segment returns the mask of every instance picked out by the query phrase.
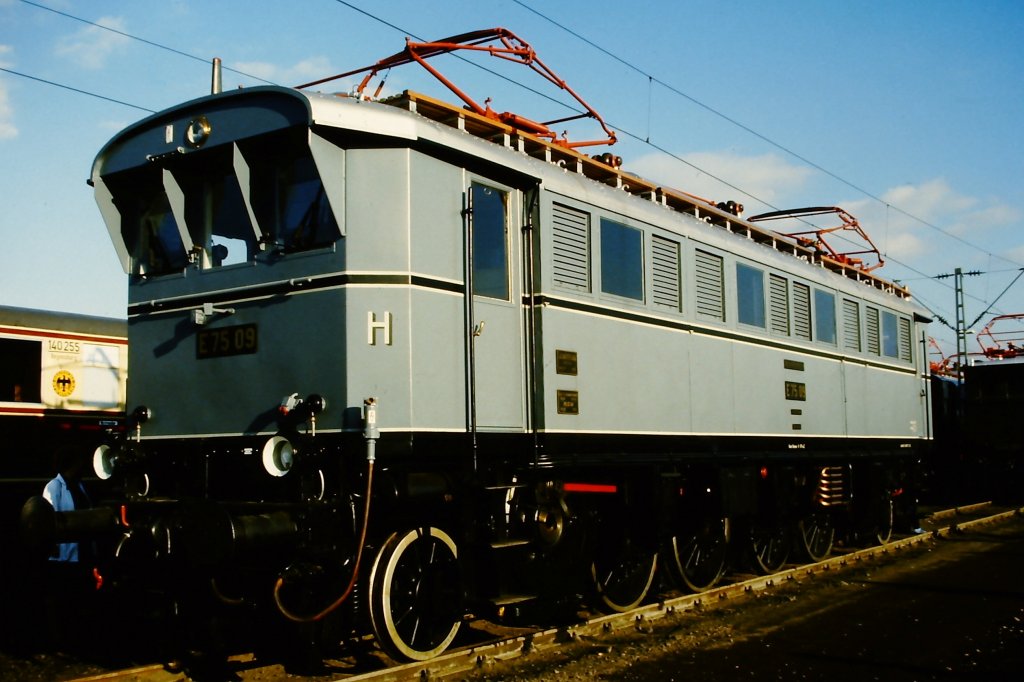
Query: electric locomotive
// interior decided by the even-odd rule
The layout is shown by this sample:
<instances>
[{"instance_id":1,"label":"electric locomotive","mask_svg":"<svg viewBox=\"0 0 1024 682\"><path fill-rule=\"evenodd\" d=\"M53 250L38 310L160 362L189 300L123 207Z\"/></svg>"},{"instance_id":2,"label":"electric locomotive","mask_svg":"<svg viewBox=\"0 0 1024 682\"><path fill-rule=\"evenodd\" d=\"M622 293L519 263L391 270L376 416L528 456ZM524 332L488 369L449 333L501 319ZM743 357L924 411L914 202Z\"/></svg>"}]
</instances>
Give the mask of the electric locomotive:
<instances>
[{"instance_id":1,"label":"electric locomotive","mask_svg":"<svg viewBox=\"0 0 1024 682\"><path fill-rule=\"evenodd\" d=\"M906 290L877 276L857 258L822 249L822 239L776 233L741 217L741 206L708 201L628 174L613 154L589 155L542 123L479 105L456 88L462 107L409 91L380 101L364 88L376 71L464 46L498 42L493 49L540 72L575 97L612 143L611 129L513 33L493 28L407 49L373 66L354 95L271 86L217 92L148 117L116 135L96 157L89 180L129 283L129 426L125 438L105 444L94 455L97 475L117 479L125 492L88 531L111 540L107 571L162 577L198 576L181 600L242 604L269 594L282 618L300 623L339 618L356 630L372 629L384 650L399 659L427 659L449 647L467 613L507 616L526 603L590 596L594 605L621 612L650 597L661 565L692 590L711 587L733 559L772 572L796 554L824 557L840 528L883 542L891 531L894 501L929 440L924 318Z\"/></svg>"}]
</instances>

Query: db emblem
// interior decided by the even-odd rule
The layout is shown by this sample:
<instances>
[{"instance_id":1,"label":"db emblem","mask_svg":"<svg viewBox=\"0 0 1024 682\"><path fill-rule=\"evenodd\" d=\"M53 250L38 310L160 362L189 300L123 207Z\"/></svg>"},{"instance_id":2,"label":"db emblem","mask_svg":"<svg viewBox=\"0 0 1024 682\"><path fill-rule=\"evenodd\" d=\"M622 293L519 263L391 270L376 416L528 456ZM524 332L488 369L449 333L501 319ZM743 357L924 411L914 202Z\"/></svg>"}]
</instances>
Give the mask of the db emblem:
<instances>
[{"instance_id":1,"label":"db emblem","mask_svg":"<svg viewBox=\"0 0 1024 682\"><path fill-rule=\"evenodd\" d=\"M61 370L54 375L52 383L55 393L61 397L67 397L71 395L75 388L75 380L73 375L69 372L65 370Z\"/></svg>"}]
</instances>

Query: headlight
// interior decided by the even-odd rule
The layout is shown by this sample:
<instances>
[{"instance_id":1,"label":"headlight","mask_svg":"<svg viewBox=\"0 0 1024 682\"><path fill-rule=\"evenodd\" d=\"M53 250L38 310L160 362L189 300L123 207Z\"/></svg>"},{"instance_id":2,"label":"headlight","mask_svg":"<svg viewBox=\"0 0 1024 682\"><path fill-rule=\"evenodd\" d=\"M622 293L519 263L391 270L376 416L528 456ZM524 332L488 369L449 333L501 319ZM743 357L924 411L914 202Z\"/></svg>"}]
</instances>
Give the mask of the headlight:
<instances>
[{"instance_id":1,"label":"headlight","mask_svg":"<svg viewBox=\"0 0 1024 682\"><path fill-rule=\"evenodd\" d=\"M283 436L277 435L268 439L262 450L262 460L265 470L271 475L277 477L283 476L291 470L295 459L295 450L291 442Z\"/></svg>"},{"instance_id":2,"label":"headlight","mask_svg":"<svg viewBox=\"0 0 1024 682\"><path fill-rule=\"evenodd\" d=\"M117 459L115 451L109 446L104 444L97 447L93 454L92 462L94 471L97 477L102 480L107 480L111 478L116 468Z\"/></svg>"}]
</instances>

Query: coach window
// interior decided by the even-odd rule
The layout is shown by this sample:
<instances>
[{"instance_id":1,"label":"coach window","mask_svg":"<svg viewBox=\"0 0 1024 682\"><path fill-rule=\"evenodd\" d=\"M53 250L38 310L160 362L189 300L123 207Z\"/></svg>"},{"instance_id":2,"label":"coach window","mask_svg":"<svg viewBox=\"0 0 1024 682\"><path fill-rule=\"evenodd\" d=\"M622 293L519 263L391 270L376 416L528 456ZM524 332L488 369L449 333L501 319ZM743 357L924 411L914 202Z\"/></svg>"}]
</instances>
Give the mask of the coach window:
<instances>
[{"instance_id":1,"label":"coach window","mask_svg":"<svg viewBox=\"0 0 1024 682\"><path fill-rule=\"evenodd\" d=\"M764 274L761 270L738 262L736 268L737 298L738 308L737 312L739 323L765 328L766 324L766 316L764 282Z\"/></svg>"},{"instance_id":2,"label":"coach window","mask_svg":"<svg viewBox=\"0 0 1024 682\"><path fill-rule=\"evenodd\" d=\"M830 344L836 344L836 322L835 297L832 293L816 289L814 293L815 315L814 320L816 337L818 341Z\"/></svg>"},{"instance_id":3,"label":"coach window","mask_svg":"<svg viewBox=\"0 0 1024 682\"><path fill-rule=\"evenodd\" d=\"M475 295L503 300L509 300L507 218L507 193L478 183L472 183L472 265L473 291Z\"/></svg>"},{"instance_id":4,"label":"coach window","mask_svg":"<svg viewBox=\"0 0 1024 682\"><path fill-rule=\"evenodd\" d=\"M896 358L899 354L897 318L895 314L887 311L882 311L882 351L885 356Z\"/></svg>"},{"instance_id":5,"label":"coach window","mask_svg":"<svg viewBox=\"0 0 1024 682\"><path fill-rule=\"evenodd\" d=\"M642 301L644 292L643 254L642 231L605 219L601 219L601 291L606 293Z\"/></svg>"},{"instance_id":6,"label":"coach window","mask_svg":"<svg viewBox=\"0 0 1024 682\"><path fill-rule=\"evenodd\" d=\"M20 402L37 403L41 402L40 388L42 345L40 341L0 338L0 402Z\"/></svg>"}]
</instances>

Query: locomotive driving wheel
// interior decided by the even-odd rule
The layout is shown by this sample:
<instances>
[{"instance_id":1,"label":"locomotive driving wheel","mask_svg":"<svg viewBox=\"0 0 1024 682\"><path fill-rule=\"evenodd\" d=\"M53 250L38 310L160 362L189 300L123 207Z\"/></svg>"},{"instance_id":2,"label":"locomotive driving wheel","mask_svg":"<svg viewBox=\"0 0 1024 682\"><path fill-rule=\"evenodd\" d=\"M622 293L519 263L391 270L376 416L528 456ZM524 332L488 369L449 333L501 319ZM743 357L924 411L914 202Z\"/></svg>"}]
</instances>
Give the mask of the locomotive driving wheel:
<instances>
[{"instance_id":1,"label":"locomotive driving wheel","mask_svg":"<svg viewBox=\"0 0 1024 682\"><path fill-rule=\"evenodd\" d=\"M671 572L689 591L700 592L711 588L719 581L725 570L728 551L728 528L726 519L713 518L695 526L671 538L669 560Z\"/></svg>"},{"instance_id":2,"label":"locomotive driving wheel","mask_svg":"<svg viewBox=\"0 0 1024 682\"><path fill-rule=\"evenodd\" d=\"M654 580L657 566L658 552L643 548L627 537L605 544L598 548L591 566L592 585L604 608L616 613L622 613L638 606L647 595Z\"/></svg>"},{"instance_id":3,"label":"locomotive driving wheel","mask_svg":"<svg viewBox=\"0 0 1024 682\"><path fill-rule=\"evenodd\" d=\"M748 554L754 569L763 575L769 575L782 569L789 557L792 545L792 534L789 528L784 525L753 521L749 529Z\"/></svg>"},{"instance_id":4,"label":"locomotive driving wheel","mask_svg":"<svg viewBox=\"0 0 1024 682\"><path fill-rule=\"evenodd\" d=\"M830 555L833 545L835 530L832 514L826 510L816 510L803 517L797 524L797 540L798 548L807 559L813 562L821 561Z\"/></svg>"},{"instance_id":5,"label":"locomotive driving wheel","mask_svg":"<svg viewBox=\"0 0 1024 682\"><path fill-rule=\"evenodd\" d=\"M456 546L451 537L441 529L432 527L413 529L392 535L380 549L370 573L369 588L369 603L372 626L380 646L396 660L422 661L435 657L445 650L456 636L462 621L460 579Z\"/></svg>"}]
</instances>

